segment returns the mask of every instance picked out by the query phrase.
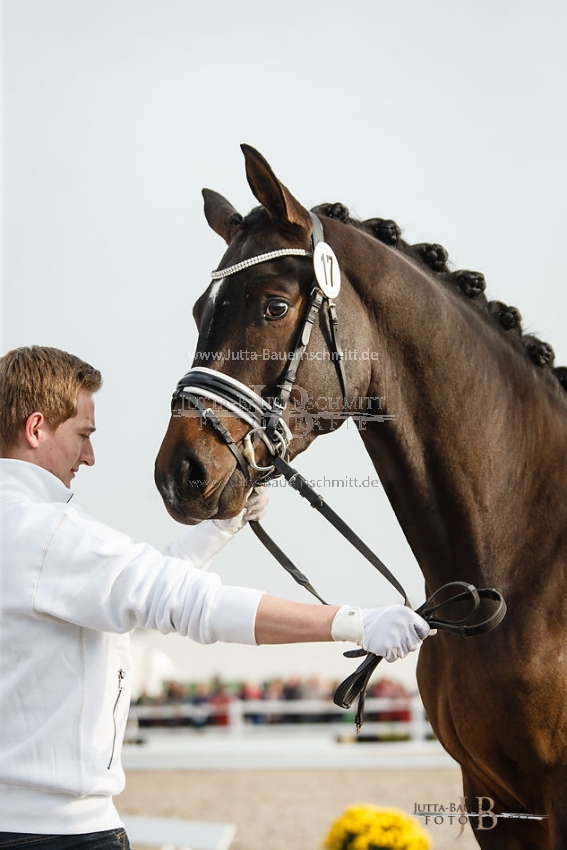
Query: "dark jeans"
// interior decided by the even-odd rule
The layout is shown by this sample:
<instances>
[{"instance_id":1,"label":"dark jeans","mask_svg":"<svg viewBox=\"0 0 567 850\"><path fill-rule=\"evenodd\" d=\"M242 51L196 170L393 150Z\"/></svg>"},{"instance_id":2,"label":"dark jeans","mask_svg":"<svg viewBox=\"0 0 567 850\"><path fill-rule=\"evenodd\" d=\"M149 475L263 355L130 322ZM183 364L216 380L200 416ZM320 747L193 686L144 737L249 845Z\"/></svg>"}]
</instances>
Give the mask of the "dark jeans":
<instances>
[{"instance_id":1,"label":"dark jeans","mask_svg":"<svg viewBox=\"0 0 567 850\"><path fill-rule=\"evenodd\" d=\"M118 829L91 833L72 835L43 835L19 833L0 832L0 850L8 850L8 848L38 848L38 850L74 850L74 848L85 848L85 850L130 850L130 845L126 833L123 829Z\"/></svg>"}]
</instances>

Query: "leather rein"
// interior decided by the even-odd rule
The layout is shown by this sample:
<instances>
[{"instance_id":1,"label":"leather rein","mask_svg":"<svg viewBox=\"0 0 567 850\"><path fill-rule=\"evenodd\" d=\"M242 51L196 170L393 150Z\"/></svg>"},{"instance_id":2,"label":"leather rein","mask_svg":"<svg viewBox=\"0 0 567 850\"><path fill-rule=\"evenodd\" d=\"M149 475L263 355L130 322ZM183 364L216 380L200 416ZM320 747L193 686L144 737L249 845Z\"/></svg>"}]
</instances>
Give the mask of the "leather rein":
<instances>
[{"instance_id":1,"label":"leather rein","mask_svg":"<svg viewBox=\"0 0 567 850\"><path fill-rule=\"evenodd\" d=\"M313 227L312 250L287 248L260 254L229 267L211 273L212 280L220 280L256 264L288 255L312 257L315 276L301 330L283 376L278 386L279 393L270 406L267 400L236 379L206 367L193 367L179 382L172 398L172 415L198 415L203 423L212 427L233 455L248 485L254 487L267 484L280 475L339 531L400 593L406 606L411 607L406 591L384 563L288 462L291 433L283 417L296 381L297 371L321 308L325 305L330 325L332 345L331 359L335 362L343 399L343 413L347 403L347 380L334 299L340 291L340 268L333 250L324 240L322 223L315 214L310 213ZM473 585L456 581L439 587L416 611L435 629L442 629L466 637L485 633L496 627L506 615L506 604L501 594L492 588L476 589ZM357 695L359 700L355 721L357 733L362 725L365 693L369 680L381 657L360 649L343 653L348 657L366 656L364 662L336 690L332 700L340 707L349 709ZM250 521L250 526L258 538L291 576L323 604L327 604L308 579L276 544L257 521ZM251 427L239 445L221 420L228 414L244 421ZM468 602L468 612L460 619L446 619L439 616L438 610L450 604ZM264 442L271 457L271 464L266 467L256 465L253 438ZM496 603L496 610L485 620L474 622L484 598ZM252 481L251 470L258 475ZM181 410L174 406L181 400Z\"/></svg>"}]
</instances>

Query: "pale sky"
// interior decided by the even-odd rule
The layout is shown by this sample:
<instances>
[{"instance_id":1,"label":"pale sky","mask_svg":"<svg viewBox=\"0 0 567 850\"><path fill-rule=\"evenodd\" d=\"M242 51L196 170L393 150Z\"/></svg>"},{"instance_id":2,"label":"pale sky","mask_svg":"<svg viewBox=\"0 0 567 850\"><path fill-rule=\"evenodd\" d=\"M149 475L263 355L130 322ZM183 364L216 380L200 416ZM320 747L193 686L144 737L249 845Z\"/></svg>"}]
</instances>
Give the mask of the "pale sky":
<instances>
[{"instance_id":1,"label":"pale sky","mask_svg":"<svg viewBox=\"0 0 567 850\"><path fill-rule=\"evenodd\" d=\"M171 391L191 363L196 338L191 309L224 251L224 243L206 226L200 191L205 185L224 194L244 214L257 204L246 183L240 142L257 147L304 206L340 200L358 217L396 218L408 242L439 242L447 248L454 268L480 269L487 277L487 295L517 305L526 327L554 345L558 365L567 364L567 275L564 270L563 230L567 201L567 10L562 0L401 0L288 0L279 4L253 0L4 0L4 318L2 350L29 344L53 345L74 352L102 370L106 382L97 402L96 467L81 471L74 485L77 500L101 520L160 547L177 532L153 484L153 463L168 422ZM330 601L367 605L398 601L397 594L294 493L279 487L273 494L265 526ZM422 576L380 488L331 487L322 481L321 492L403 581L416 605L423 601ZM215 564L226 582L254 585L291 598L306 599L247 529ZM307 478L317 479L377 478L354 427L320 439L295 464ZM187 656L188 670L237 670L243 656L250 668L261 656L185 646L175 657ZM271 650L267 666L305 663L306 654ZM339 648L326 646L324 657L331 666Z\"/></svg>"}]
</instances>

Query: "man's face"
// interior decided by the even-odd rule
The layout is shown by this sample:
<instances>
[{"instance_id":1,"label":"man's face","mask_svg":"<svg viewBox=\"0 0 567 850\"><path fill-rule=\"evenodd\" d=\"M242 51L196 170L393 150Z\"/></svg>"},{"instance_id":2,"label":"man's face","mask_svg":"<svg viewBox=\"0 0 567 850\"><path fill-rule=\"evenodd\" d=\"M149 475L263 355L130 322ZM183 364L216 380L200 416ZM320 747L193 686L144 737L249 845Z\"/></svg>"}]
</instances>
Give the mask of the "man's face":
<instances>
[{"instance_id":1,"label":"man's face","mask_svg":"<svg viewBox=\"0 0 567 850\"><path fill-rule=\"evenodd\" d=\"M94 409L94 402L92 394L85 391L80 391L77 402L77 412L75 416L65 421L54 431L48 428L47 433L41 445L41 456L40 465L57 477L68 487L81 465L94 465L94 453L90 437L95 430Z\"/></svg>"}]
</instances>

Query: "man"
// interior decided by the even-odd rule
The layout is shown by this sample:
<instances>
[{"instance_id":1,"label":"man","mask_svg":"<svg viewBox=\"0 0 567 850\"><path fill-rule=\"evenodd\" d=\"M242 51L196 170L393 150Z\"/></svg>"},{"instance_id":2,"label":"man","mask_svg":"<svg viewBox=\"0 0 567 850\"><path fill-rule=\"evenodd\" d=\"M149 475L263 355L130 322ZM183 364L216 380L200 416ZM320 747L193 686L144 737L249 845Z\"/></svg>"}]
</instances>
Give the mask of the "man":
<instances>
[{"instance_id":1,"label":"man","mask_svg":"<svg viewBox=\"0 0 567 850\"><path fill-rule=\"evenodd\" d=\"M94 395L101 386L101 373L76 357L54 348L33 347L13 350L0 359L0 520L1 524L0 665L0 848L37 846L51 850L74 847L105 848L130 846L111 798L125 785L120 753L128 710L131 670L128 633L138 627L182 634L202 643L222 641L250 644L337 640L351 640L390 661L418 648L430 629L425 621L402 605L362 611L348 606L319 606L280 600L254 589L223 586L218 576L201 570L248 519L261 517L266 499L254 494L243 513L233 520L205 522L185 530L163 554L105 526L71 503L70 485L80 466L95 463L91 437L95 430Z\"/></svg>"}]
</instances>

